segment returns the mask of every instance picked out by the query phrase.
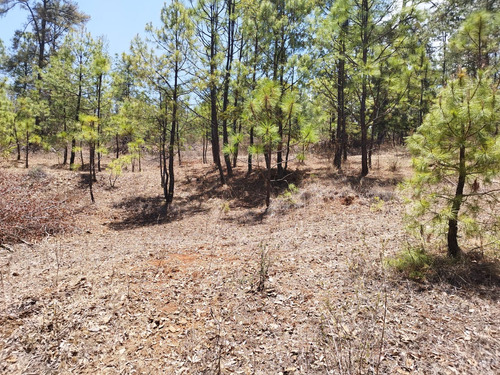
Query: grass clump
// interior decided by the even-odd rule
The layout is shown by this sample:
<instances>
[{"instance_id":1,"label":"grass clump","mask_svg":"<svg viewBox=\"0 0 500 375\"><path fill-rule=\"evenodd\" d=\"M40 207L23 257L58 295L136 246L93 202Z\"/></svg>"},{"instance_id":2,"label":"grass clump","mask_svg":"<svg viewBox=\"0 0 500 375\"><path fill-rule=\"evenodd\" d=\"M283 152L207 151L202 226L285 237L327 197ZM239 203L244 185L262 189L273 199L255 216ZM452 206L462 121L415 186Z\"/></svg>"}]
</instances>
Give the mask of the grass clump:
<instances>
[{"instance_id":1,"label":"grass clump","mask_svg":"<svg viewBox=\"0 0 500 375\"><path fill-rule=\"evenodd\" d=\"M427 253L424 249L416 247L409 247L394 257L386 260L387 265L407 277L414 280L421 281L425 280L428 273L432 268L434 260L432 256Z\"/></svg>"}]
</instances>

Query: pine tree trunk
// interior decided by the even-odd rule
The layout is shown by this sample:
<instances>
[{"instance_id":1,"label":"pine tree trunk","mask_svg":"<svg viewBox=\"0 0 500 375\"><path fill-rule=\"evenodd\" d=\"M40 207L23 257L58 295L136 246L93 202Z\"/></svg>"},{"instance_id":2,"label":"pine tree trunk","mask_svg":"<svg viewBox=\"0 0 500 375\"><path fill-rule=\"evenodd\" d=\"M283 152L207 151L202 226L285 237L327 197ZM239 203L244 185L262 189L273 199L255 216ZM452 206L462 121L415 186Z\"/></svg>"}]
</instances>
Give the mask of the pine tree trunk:
<instances>
[{"instance_id":1,"label":"pine tree trunk","mask_svg":"<svg viewBox=\"0 0 500 375\"><path fill-rule=\"evenodd\" d=\"M98 97L97 114L98 121L97 128L98 137L97 144L98 149L100 148L100 139L102 130L101 125L101 110L102 88L102 82L103 76L102 72L99 76L97 88ZM102 157L100 150L98 150L97 154L97 168L100 173L101 171L101 155Z\"/></svg>"},{"instance_id":2,"label":"pine tree trunk","mask_svg":"<svg viewBox=\"0 0 500 375\"><path fill-rule=\"evenodd\" d=\"M174 82L172 102L173 103L172 114L172 121L170 134L169 153L169 173L170 177L168 189L168 193L166 199L168 205L173 201L175 181L174 178L174 148L176 140L177 128L177 118L178 84L178 75L179 71L178 67L178 63L176 61L175 65L174 76Z\"/></svg>"},{"instance_id":3,"label":"pine tree trunk","mask_svg":"<svg viewBox=\"0 0 500 375\"><path fill-rule=\"evenodd\" d=\"M75 138L72 138L71 144L70 161L70 169L73 168L75 162L76 156L75 150L76 146L76 142Z\"/></svg>"},{"instance_id":4,"label":"pine tree trunk","mask_svg":"<svg viewBox=\"0 0 500 375\"><path fill-rule=\"evenodd\" d=\"M75 112L75 121L78 122L79 120L80 111L81 107L82 91L83 69L83 63L82 56L79 56L79 75L78 86L77 103ZM70 159L70 169L72 169L74 165L75 161L75 156L76 158L75 151L76 141L74 137L72 139L72 143ZM82 158L82 168L83 166L83 156Z\"/></svg>"},{"instance_id":5,"label":"pine tree trunk","mask_svg":"<svg viewBox=\"0 0 500 375\"><path fill-rule=\"evenodd\" d=\"M116 149L116 159L120 158L119 157L119 137L117 133L115 137Z\"/></svg>"},{"instance_id":6,"label":"pine tree trunk","mask_svg":"<svg viewBox=\"0 0 500 375\"><path fill-rule=\"evenodd\" d=\"M30 132L26 131L26 139L25 156L25 167L26 169L29 168L29 133Z\"/></svg>"},{"instance_id":7,"label":"pine tree trunk","mask_svg":"<svg viewBox=\"0 0 500 375\"><path fill-rule=\"evenodd\" d=\"M267 149L266 160L267 173L266 178L266 197L265 204L266 202L266 207L267 209L270 205L271 185L271 148L269 145Z\"/></svg>"},{"instance_id":8,"label":"pine tree trunk","mask_svg":"<svg viewBox=\"0 0 500 375\"><path fill-rule=\"evenodd\" d=\"M457 258L461 256L462 252L461 248L458 244L458 218L459 212L463 199L463 194L465 185L466 177L465 150L464 146L460 148L459 175L455 195L452 203L452 207L451 211L452 215L448 222L448 232L447 236L448 244L448 254L450 257Z\"/></svg>"},{"instance_id":9,"label":"pine tree trunk","mask_svg":"<svg viewBox=\"0 0 500 375\"><path fill-rule=\"evenodd\" d=\"M342 165L342 156L344 144L345 118L345 103L344 99L345 85L345 59L339 59L338 66L337 99L338 99L337 108L337 127L335 149L334 162L334 166L340 170ZM341 49L341 53L345 53L345 47L342 42Z\"/></svg>"},{"instance_id":10,"label":"pine tree trunk","mask_svg":"<svg viewBox=\"0 0 500 375\"><path fill-rule=\"evenodd\" d=\"M250 175L252 172L253 164L252 153L250 152L248 153L248 157L247 166L248 164L247 171L247 175ZM254 143L254 130L253 125L250 129L249 140L249 147L252 147Z\"/></svg>"},{"instance_id":11,"label":"pine tree trunk","mask_svg":"<svg viewBox=\"0 0 500 375\"><path fill-rule=\"evenodd\" d=\"M210 98L211 140L213 161L219 172L220 181L223 186L225 183L225 179L220 156L220 146L219 137L218 120L217 97L217 90L216 83L211 80L209 89L210 93ZM211 18L210 51L210 77L215 77L216 69L216 63L215 59L217 54L217 37L215 28L215 24L217 15L213 14Z\"/></svg>"},{"instance_id":12,"label":"pine tree trunk","mask_svg":"<svg viewBox=\"0 0 500 375\"><path fill-rule=\"evenodd\" d=\"M95 148L94 143L91 143L90 145L89 174L89 190L92 203L96 203L95 202L93 191L93 183L94 179L93 175L95 171Z\"/></svg>"},{"instance_id":13,"label":"pine tree trunk","mask_svg":"<svg viewBox=\"0 0 500 375\"><path fill-rule=\"evenodd\" d=\"M233 0L228 0L227 8L228 10L228 29L227 52L225 73L223 95L223 106L222 110L224 115L222 122L223 134L223 142L224 146L228 146L229 142L227 123L227 111L229 103L229 88L234 46L234 27L235 21L232 17L234 9L234 4ZM228 178L232 177L232 167L229 153L224 153L224 158L226 166Z\"/></svg>"},{"instance_id":14,"label":"pine tree trunk","mask_svg":"<svg viewBox=\"0 0 500 375\"><path fill-rule=\"evenodd\" d=\"M362 163L361 176L364 177L369 173L368 160L368 132L366 120L367 114L366 102L368 93L366 72L362 72L360 112L361 143L361 165ZM368 17L369 9L368 0L362 0L362 19L361 23L362 33L362 65L363 69L366 68L368 57Z\"/></svg>"}]
</instances>

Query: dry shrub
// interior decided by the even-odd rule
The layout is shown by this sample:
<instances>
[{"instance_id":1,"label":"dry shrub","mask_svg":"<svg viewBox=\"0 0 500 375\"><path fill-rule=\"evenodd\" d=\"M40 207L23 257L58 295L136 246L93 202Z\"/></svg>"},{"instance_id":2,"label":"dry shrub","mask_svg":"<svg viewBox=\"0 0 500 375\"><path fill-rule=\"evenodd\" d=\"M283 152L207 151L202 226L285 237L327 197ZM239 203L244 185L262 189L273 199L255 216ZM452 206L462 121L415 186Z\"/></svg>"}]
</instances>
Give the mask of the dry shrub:
<instances>
[{"instance_id":1,"label":"dry shrub","mask_svg":"<svg viewBox=\"0 0 500 375\"><path fill-rule=\"evenodd\" d=\"M49 180L45 174L30 172L26 175L19 175L0 170L0 243L14 243L24 241L33 241L49 235L65 231L70 225L74 211L66 201L48 188Z\"/></svg>"}]
</instances>

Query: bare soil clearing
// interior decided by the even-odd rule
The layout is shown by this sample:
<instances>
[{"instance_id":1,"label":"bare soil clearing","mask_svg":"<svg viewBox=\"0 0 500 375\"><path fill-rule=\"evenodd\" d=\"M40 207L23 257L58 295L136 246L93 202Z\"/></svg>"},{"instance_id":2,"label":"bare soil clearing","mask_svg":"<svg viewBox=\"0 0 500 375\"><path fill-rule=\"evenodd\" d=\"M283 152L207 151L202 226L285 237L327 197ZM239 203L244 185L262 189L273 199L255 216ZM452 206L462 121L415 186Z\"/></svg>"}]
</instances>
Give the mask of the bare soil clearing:
<instances>
[{"instance_id":1,"label":"bare soil clearing","mask_svg":"<svg viewBox=\"0 0 500 375\"><path fill-rule=\"evenodd\" d=\"M256 174L246 180L244 166L239 167L230 185L220 188L215 171L190 155L176 171L177 192L169 213L164 211L156 160L145 160L143 172L126 172L111 189L104 171L94 189L96 204L91 205L83 175L54 167L58 160L45 155L32 159L44 174L39 177L49 190L55 189L78 199L75 216L66 218L76 229L46 238L32 245L22 243L0 250L0 374L333 374L500 374L500 322L499 281L497 273L476 275L457 274L448 279L419 282L407 281L385 267L383 259L400 251L407 240L401 224L402 206L394 187L408 171L406 156L392 153L374 157L374 170L362 181L354 177L360 168L354 156L342 176L334 172L328 160L311 157L282 183L267 212L264 206L264 187ZM26 170L10 166L7 173L26 174ZM288 182L297 185L298 191L286 190Z\"/></svg>"}]
</instances>

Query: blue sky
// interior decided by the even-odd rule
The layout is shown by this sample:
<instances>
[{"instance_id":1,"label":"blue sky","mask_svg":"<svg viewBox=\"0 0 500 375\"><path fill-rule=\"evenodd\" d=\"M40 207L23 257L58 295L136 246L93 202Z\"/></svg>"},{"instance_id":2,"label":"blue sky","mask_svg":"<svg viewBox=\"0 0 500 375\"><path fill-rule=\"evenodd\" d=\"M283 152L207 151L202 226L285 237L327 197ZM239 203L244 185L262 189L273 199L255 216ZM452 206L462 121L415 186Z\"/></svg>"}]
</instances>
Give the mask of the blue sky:
<instances>
[{"instance_id":1,"label":"blue sky","mask_svg":"<svg viewBox=\"0 0 500 375\"><path fill-rule=\"evenodd\" d=\"M116 53L127 52L129 48L130 42L136 34L144 34L145 25L149 22L153 22L154 25L158 25L160 20L160 12L164 2L160 0L141 0L137 1L129 0L78 0L77 2L81 11L89 15L91 18L87 25L87 29L91 32L94 37L104 35L108 41L110 54L113 55ZM15 30L21 28L24 24L27 18L26 12L17 7L0 19L0 39L3 40L5 47L9 47L11 43L10 41Z\"/></svg>"}]
</instances>

